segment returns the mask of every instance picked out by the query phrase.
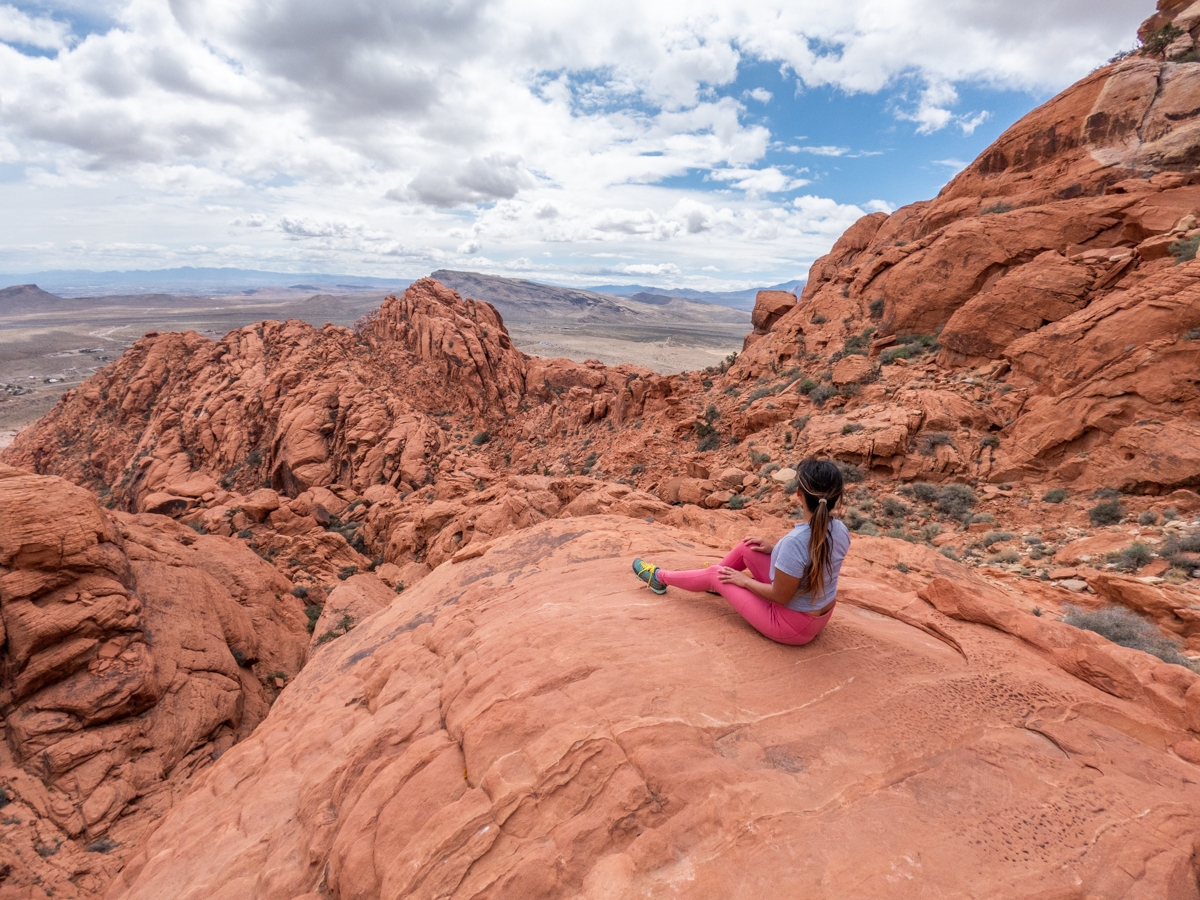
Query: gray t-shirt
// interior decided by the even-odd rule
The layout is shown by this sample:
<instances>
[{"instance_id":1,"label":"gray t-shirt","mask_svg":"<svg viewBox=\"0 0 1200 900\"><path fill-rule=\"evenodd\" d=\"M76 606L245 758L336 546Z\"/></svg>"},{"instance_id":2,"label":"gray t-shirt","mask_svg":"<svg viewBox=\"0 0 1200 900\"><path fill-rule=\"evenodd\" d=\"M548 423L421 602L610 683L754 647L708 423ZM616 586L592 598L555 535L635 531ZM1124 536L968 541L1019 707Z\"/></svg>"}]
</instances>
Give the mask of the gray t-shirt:
<instances>
[{"instance_id":1,"label":"gray t-shirt","mask_svg":"<svg viewBox=\"0 0 1200 900\"><path fill-rule=\"evenodd\" d=\"M826 573L827 579L820 597L815 598L802 587L786 605L789 609L807 612L818 610L829 604L835 598L841 566L850 545L850 533L841 520L833 519L830 525L831 554L830 559L830 572ZM809 549L810 527L808 523L800 522L776 544L771 554L772 578L776 569L794 577L803 579L810 560Z\"/></svg>"}]
</instances>

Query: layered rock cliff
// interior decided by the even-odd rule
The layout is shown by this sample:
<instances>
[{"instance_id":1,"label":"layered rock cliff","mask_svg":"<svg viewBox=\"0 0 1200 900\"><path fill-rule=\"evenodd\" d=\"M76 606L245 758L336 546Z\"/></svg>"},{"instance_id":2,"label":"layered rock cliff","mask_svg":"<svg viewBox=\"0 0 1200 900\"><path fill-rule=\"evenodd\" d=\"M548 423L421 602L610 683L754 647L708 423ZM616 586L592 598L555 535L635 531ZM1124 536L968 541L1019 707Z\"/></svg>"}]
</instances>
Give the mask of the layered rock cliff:
<instances>
[{"instance_id":1,"label":"layered rock cliff","mask_svg":"<svg viewBox=\"0 0 1200 900\"><path fill-rule=\"evenodd\" d=\"M0 466L0 708L7 738L1 748L0 890L33 890L42 883L57 897L89 895L106 885L132 848L182 792L190 780L264 720L271 702L304 664L308 640L302 603L290 593L291 584L238 540L198 534L166 517L107 512L89 492L63 481Z\"/></svg>"},{"instance_id":2,"label":"layered rock cliff","mask_svg":"<svg viewBox=\"0 0 1200 900\"><path fill-rule=\"evenodd\" d=\"M1194 672L1057 621L1068 605L1125 607L1150 619L1186 653L1200 653L1200 449L1199 145L1200 6L1167 1L1142 29L1147 51L1107 65L1017 123L933 200L858 221L813 268L803 296L763 292L742 355L716 368L666 378L635 367L530 358L514 349L497 311L426 278L351 329L268 321L211 341L196 334L150 334L16 439L0 469L0 706L8 738L0 758L0 897L166 897L583 896L913 896L914 885L944 895L1200 899L1196 766L1200 764L1200 689ZM633 554L676 566L706 563L749 529L779 535L795 502L791 461L815 452L839 459L850 483L842 513L857 533L833 624L807 649L765 642L715 597L649 594L627 571Z\"/></svg>"}]
</instances>

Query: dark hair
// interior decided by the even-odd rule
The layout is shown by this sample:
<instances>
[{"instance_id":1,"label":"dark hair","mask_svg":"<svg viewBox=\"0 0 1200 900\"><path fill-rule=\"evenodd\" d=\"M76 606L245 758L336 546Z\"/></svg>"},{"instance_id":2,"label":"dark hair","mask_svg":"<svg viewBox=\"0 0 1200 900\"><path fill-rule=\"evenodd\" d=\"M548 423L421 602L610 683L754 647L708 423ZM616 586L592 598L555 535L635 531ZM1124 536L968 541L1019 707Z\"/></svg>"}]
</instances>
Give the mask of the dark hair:
<instances>
[{"instance_id":1,"label":"dark hair","mask_svg":"<svg viewBox=\"0 0 1200 900\"><path fill-rule=\"evenodd\" d=\"M830 461L809 458L802 462L797 473L798 488L804 499L805 505L812 514L810 526L809 549L810 561L802 581L815 602L823 591L830 567L831 551L829 536L831 520L831 511L841 497L844 486L842 475L837 465Z\"/></svg>"}]
</instances>

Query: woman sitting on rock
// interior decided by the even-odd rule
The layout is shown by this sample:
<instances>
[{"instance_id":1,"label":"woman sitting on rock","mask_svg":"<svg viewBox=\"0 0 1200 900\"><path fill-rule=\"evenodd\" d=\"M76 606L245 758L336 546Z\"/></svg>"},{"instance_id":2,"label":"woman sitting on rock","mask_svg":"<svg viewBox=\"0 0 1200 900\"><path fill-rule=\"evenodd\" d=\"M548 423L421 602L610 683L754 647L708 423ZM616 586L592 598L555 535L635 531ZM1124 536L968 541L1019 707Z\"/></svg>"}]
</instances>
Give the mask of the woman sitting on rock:
<instances>
[{"instance_id":1,"label":"woman sitting on rock","mask_svg":"<svg viewBox=\"0 0 1200 900\"><path fill-rule=\"evenodd\" d=\"M843 479L837 466L830 461L809 459L800 465L796 479L804 502L803 521L776 543L749 536L734 548L720 564L697 570L668 571L638 559L633 562L634 573L656 593L665 594L667 586L719 593L759 632L777 642L798 646L812 641L828 623L835 605L838 575L850 544L849 530L831 514L843 492Z\"/></svg>"}]
</instances>

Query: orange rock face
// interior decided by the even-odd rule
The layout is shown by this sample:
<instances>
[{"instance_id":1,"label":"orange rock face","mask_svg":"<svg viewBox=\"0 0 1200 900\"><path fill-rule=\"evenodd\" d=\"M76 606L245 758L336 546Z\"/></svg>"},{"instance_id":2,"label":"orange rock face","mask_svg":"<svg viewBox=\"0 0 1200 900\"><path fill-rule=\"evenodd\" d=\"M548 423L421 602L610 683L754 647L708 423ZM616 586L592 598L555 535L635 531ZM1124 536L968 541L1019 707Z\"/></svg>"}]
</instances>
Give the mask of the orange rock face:
<instances>
[{"instance_id":1,"label":"orange rock face","mask_svg":"<svg viewBox=\"0 0 1200 900\"><path fill-rule=\"evenodd\" d=\"M160 516L108 513L89 492L60 480L0 466L0 623L3 627L1 701L8 740L0 753L0 780L5 784L5 817L0 829L0 859L6 887L27 889L42 881L63 896L92 893L107 882L129 851L189 780L261 723L278 691L270 679L294 677L305 661L307 640L302 604L288 593L292 585L237 540L203 535Z\"/></svg>"},{"instance_id":2,"label":"orange rock face","mask_svg":"<svg viewBox=\"0 0 1200 900\"><path fill-rule=\"evenodd\" d=\"M440 568L382 612L316 654L255 734L223 756L147 840L110 890L113 898L437 897L833 896L911 897L914 883L943 896L1188 896L1182 885L1197 883L1191 845L1200 832L1190 713L1197 676L1028 614L929 550L904 550L924 601L892 566L891 542L871 542L843 574L843 599L828 629L808 648L788 648L762 640L718 598L675 591L655 597L626 571L635 552L680 568L710 560L719 552L686 533L610 516L545 524L502 539L476 560Z\"/></svg>"}]
</instances>

